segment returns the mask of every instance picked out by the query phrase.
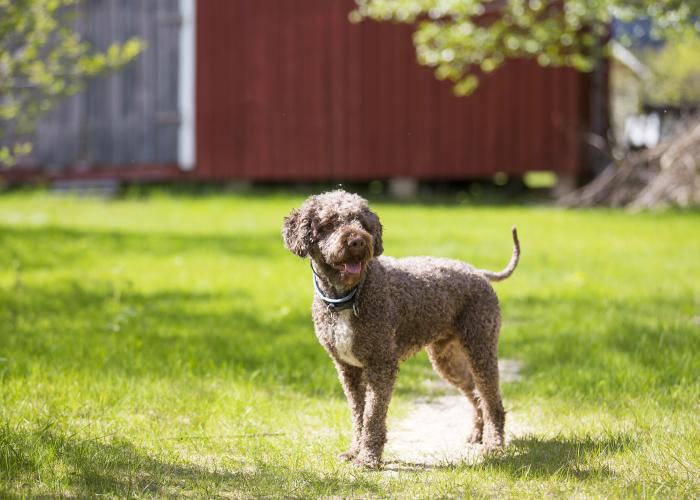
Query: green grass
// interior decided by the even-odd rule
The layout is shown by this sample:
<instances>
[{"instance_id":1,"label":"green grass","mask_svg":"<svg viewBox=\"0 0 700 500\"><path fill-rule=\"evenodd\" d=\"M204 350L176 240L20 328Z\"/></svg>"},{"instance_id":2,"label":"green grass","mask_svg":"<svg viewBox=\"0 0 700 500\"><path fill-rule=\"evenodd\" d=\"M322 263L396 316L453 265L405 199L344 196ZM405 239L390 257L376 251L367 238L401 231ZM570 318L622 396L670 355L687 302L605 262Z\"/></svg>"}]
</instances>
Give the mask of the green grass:
<instances>
[{"instance_id":1,"label":"green grass","mask_svg":"<svg viewBox=\"0 0 700 500\"><path fill-rule=\"evenodd\" d=\"M331 363L314 338L309 311L312 292L308 264L283 250L279 234L280 220L302 198L282 195L169 195L155 192L146 197L109 201L54 196L29 192L0 196L0 495L143 496L390 496L413 497L470 496L700 496L700 217L698 213L630 214L614 211L579 212L537 207L478 207L375 203L385 227L385 247L389 255L431 254L464 259L482 268L501 269L511 255L510 225L517 222L524 252L520 267L511 279L496 286L505 311L500 356L520 360L525 367L523 380L502 385L509 416L530 429L500 454L477 464L402 471L397 474L359 471L334 459L349 440L349 415ZM394 421L425 388L421 381L433 375L423 354L403 366L390 416Z\"/></svg>"}]
</instances>

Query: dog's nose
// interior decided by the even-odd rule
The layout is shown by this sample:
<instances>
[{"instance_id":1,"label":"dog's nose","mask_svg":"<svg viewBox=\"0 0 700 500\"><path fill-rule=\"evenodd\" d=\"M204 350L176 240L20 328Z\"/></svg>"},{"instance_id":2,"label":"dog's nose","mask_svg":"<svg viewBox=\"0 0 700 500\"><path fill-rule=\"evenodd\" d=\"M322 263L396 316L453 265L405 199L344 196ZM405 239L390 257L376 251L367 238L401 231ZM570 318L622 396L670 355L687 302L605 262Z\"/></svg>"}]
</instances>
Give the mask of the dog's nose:
<instances>
[{"instance_id":1,"label":"dog's nose","mask_svg":"<svg viewBox=\"0 0 700 500\"><path fill-rule=\"evenodd\" d=\"M354 237L352 237L348 242L348 246L353 249L360 249L364 248L365 244L365 243L364 239L358 236Z\"/></svg>"}]
</instances>

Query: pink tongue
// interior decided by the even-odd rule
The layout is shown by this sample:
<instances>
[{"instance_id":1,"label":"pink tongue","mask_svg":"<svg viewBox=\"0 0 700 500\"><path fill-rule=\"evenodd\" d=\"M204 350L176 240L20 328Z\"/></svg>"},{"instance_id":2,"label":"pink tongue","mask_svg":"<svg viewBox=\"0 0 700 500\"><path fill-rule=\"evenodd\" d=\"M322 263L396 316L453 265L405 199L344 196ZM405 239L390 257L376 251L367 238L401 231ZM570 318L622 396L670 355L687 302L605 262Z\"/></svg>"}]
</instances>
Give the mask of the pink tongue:
<instances>
[{"instance_id":1,"label":"pink tongue","mask_svg":"<svg viewBox=\"0 0 700 500\"><path fill-rule=\"evenodd\" d=\"M344 266L344 272L351 274L358 274L361 270L361 265L360 261L355 263L345 263Z\"/></svg>"}]
</instances>

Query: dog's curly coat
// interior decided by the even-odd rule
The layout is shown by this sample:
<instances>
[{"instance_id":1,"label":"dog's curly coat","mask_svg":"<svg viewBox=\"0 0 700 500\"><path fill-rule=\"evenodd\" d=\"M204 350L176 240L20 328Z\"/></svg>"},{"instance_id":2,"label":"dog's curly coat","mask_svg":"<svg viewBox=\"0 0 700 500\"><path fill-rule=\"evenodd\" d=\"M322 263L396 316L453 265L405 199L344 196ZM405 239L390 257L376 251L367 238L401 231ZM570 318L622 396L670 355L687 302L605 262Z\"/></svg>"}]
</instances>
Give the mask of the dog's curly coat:
<instances>
[{"instance_id":1,"label":"dog's curly coat","mask_svg":"<svg viewBox=\"0 0 700 500\"><path fill-rule=\"evenodd\" d=\"M508 267L500 273L479 270L459 261L429 257L394 258L382 256L382 225L363 197L338 190L310 197L284 220L282 234L286 247L296 255L310 258L324 295L340 298L359 285L355 302L356 310L331 311L317 295L313 301L312 312L317 337L334 362L352 413L352 439L350 449L340 457L361 466L379 467L386 438L386 416L399 363L425 347L435 370L464 394L475 408L476 417L470 443L481 443L489 450L503 447L505 415L499 390L497 348L500 325L500 311L497 297L489 282L504 279L512 273L519 259L519 244L513 227L514 253Z\"/></svg>"}]
</instances>

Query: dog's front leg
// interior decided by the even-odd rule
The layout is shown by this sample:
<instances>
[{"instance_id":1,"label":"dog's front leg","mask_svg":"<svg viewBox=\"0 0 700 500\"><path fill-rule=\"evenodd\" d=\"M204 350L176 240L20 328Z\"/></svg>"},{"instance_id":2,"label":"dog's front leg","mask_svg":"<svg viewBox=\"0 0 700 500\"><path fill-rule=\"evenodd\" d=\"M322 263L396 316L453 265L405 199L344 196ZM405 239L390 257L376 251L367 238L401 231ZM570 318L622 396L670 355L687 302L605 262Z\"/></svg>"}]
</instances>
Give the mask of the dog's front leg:
<instances>
[{"instance_id":1,"label":"dog's front leg","mask_svg":"<svg viewBox=\"0 0 700 500\"><path fill-rule=\"evenodd\" d=\"M348 461L353 460L357 455L359 451L362 432L365 401L366 382L362 368L355 367L335 360L335 365L352 414L352 436L350 448L345 452L339 455L340 459Z\"/></svg>"},{"instance_id":2,"label":"dog's front leg","mask_svg":"<svg viewBox=\"0 0 700 500\"><path fill-rule=\"evenodd\" d=\"M367 385L363 421L362 435L359 454L354 461L354 465L372 468L379 467L384 446L386 442L386 417L398 369L396 363L383 363L379 366L374 366L365 370Z\"/></svg>"}]
</instances>

